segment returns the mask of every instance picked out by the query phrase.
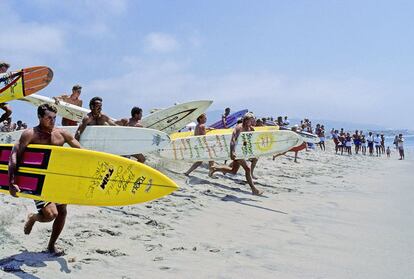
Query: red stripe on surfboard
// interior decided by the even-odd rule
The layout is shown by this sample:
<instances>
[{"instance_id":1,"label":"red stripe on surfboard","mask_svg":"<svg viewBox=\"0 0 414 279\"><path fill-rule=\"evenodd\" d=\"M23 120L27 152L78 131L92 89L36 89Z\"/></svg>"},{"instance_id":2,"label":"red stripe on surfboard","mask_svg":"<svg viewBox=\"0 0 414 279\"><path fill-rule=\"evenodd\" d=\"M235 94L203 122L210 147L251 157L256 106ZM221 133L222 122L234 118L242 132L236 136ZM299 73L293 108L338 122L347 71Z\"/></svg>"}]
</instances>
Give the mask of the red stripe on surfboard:
<instances>
[{"instance_id":1,"label":"red stripe on surfboard","mask_svg":"<svg viewBox=\"0 0 414 279\"><path fill-rule=\"evenodd\" d=\"M33 191L37 191L36 190L38 186L38 178L36 177L31 177L18 175L15 177L15 181L21 190ZM9 185L9 179L7 174L1 173L0 174L0 185Z\"/></svg>"},{"instance_id":2,"label":"red stripe on surfboard","mask_svg":"<svg viewBox=\"0 0 414 279\"><path fill-rule=\"evenodd\" d=\"M23 157L22 164L38 165L38 166L42 165L43 161L44 161L45 155L43 152L24 152ZM8 163L10 157L11 151L12 150L1 150L0 153L0 163Z\"/></svg>"}]
</instances>

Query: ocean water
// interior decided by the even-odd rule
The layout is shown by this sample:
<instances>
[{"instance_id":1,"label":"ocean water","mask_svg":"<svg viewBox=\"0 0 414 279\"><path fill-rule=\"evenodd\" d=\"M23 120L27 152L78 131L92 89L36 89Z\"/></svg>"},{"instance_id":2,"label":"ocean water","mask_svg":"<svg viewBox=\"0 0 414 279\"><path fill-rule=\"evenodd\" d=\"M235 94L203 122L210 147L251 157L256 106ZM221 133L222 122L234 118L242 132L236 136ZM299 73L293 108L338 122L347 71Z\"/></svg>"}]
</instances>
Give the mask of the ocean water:
<instances>
[{"instance_id":1,"label":"ocean water","mask_svg":"<svg viewBox=\"0 0 414 279\"><path fill-rule=\"evenodd\" d=\"M410 149L414 149L414 135L403 135L404 141L404 148ZM394 139L395 136L388 136L386 137L385 138L385 143L386 147L389 146L390 146L390 148L394 147L393 143Z\"/></svg>"}]
</instances>

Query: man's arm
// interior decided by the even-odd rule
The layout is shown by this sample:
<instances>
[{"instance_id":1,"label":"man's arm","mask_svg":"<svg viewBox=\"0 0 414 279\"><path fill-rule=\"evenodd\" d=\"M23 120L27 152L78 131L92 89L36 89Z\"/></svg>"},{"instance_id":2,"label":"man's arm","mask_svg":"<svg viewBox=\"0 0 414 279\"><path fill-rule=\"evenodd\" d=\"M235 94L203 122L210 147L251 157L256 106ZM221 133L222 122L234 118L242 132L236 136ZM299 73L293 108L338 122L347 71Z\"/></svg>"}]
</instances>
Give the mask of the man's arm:
<instances>
[{"instance_id":1,"label":"man's arm","mask_svg":"<svg viewBox=\"0 0 414 279\"><path fill-rule=\"evenodd\" d=\"M68 143L71 147L76 148L81 148L81 146L78 140L76 140L74 136L72 134L65 130L62 130L62 135L64 138L66 143Z\"/></svg>"},{"instance_id":2,"label":"man's arm","mask_svg":"<svg viewBox=\"0 0 414 279\"><path fill-rule=\"evenodd\" d=\"M89 121L89 117L87 116L83 118L81 123L78 128L75 134L75 138L78 142L80 139L80 137L83 132L85 129Z\"/></svg>"},{"instance_id":3,"label":"man's arm","mask_svg":"<svg viewBox=\"0 0 414 279\"><path fill-rule=\"evenodd\" d=\"M232 137L230 143L230 156L232 160L235 160L236 156L235 153L235 148L237 140L240 134L240 128L238 127L236 127L233 132L232 135Z\"/></svg>"},{"instance_id":4,"label":"man's arm","mask_svg":"<svg viewBox=\"0 0 414 279\"><path fill-rule=\"evenodd\" d=\"M15 175L17 171L17 166L21 159L25 149L32 139L33 137L33 130L31 129L23 132L20 139L19 140L14 146L10 157L8 166L9 186L9 191L12 196L17 197L17 192L21 192L15 180Z\"/></svg>"},{"instance_id":5,"label":"man's arm","mask_svg":"<svg viewBox=\"0 0 414 279\"><path fill-rule=\"evenodd\" d=\"M128 123L128 119L126 118L121 118L123 119L116 120L115 123L116 125L123 126L127 126Z\"/></svg>"},{"instance_id":6,"label":"man's arm","mask_svg":"<svg viewBox=\"0 0 414 279\"><path fill-rule=\"evenodd\" d=\"M222 123L225 129L226 127L227 129L227 125L226 116L224 115L222 115Z\"/></svg>"},{"instance_id":7,"label":"man's arm","mask_svg":"<svg viewBox=\"0 0 414 279\"><path fill-rule=\"evenodd\" d=\"M118 126L113 119L112 119L106 115L102 115L105 117L105 122L109 124L111 126Z\"/></svg>"}]
</instances>

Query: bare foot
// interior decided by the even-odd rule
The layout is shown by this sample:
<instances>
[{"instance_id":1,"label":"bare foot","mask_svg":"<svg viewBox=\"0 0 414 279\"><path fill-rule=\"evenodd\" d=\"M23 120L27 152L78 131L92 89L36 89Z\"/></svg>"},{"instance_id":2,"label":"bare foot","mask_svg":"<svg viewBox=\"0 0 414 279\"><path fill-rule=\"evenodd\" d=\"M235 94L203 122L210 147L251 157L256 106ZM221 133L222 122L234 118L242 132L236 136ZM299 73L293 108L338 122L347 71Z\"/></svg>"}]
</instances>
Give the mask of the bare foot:
<instances>
[{"instance_id":1,"label":"bare foot","mask_svg":"<svg viewBox=\"0 0 414 279\"><path fill-rule=\"evenodd\" d=\"M214 176L215 171L214 167L212 167L209 169L209 173L208 176L212 178L216 178Z\"/></svg>"},{"instance_id":2,"label":"bare foot","mask_svg":"<svg viewBox=\"0 0 414 279\"><path fill-rule=\"evenodd\" d=\"M32 213L28 215L27 220L24 226L24 232L27 236L28 235L30 234L34 224L36 220L34 218L35 214Z\"/></svg>"},{"instance_id":3,"label":"bare foot","mask_svg":"<svg viewBox=\"0 0 414 279\"><path fill-rule=\"evenodd\" d=\"M184 173L184 175L188 177L190 175L188 173Z\"/></svg>"},{"instance_id":4,"label":"bare foot","mask_svg":"<svg viewBox=\"0 0 414 279\"><path fill-rule=\"evenodd\" d=\"M65 255L65 254L64 250L60 250L55 247L57 246L52 245L54 246L49 246L47 250L48 252L48 253L52 254L52 255L57 257Z\"/></svg>"},{"instance_id":5,"label":"bare foot","mask_svg":"<svg viewBox=\"0 0 414 279\"><path fill-rule=\"evenodd\" d=\"M256 189L252 190L252 192L253 195L258 195L259 196L263 194L264 192L264 191Z\"/></svg>"}]
</instances>

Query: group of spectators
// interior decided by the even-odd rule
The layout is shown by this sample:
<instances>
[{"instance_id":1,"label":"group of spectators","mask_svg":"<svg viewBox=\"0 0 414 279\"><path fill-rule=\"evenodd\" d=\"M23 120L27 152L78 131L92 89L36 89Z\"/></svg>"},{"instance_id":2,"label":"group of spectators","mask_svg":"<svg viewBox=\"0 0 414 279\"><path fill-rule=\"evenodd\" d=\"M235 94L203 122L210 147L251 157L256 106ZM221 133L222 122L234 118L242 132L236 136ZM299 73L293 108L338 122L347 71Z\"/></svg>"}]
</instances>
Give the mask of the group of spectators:
<instances>
[{"instance_id":1,"label":"group of spectators","mask_svg":"<svg viewBox=\"0 0 414 279\"><path fill-rule=\"evenodd\" d=\"M11 117L9 117L1 123L0 124L0 131L3 132L11 132L26 129L28 125L20 120L19 120L15 123L13 123Z\"/></svg>"},{"instance_id":2,"label":"group of spectators","mask_svg":"<svg viewBox=\"0 0 414 279\"><path fill-rule=\"evenodd\" d=\"M366 136L363 131L356 130L352 135L350 132L345 132L342 127L339 132L333 128L331 131L331 136L334 142L335 146L335 151L337 155L339 151L342 156L344 152L349 155L352 155L352 146L354 146L354 154L360 154L367 155L367 153L372 156L376 155L378 157L383 154L387 154L387 157L390 157L391 151L390 147L385 148L385 138L384 134L369 132ZM403 145L404 141L402 134L400 134L395 136L394 143L395 147L399 152L400 160L404 159L404 149Z\"/></svg>"}]
</instances>

